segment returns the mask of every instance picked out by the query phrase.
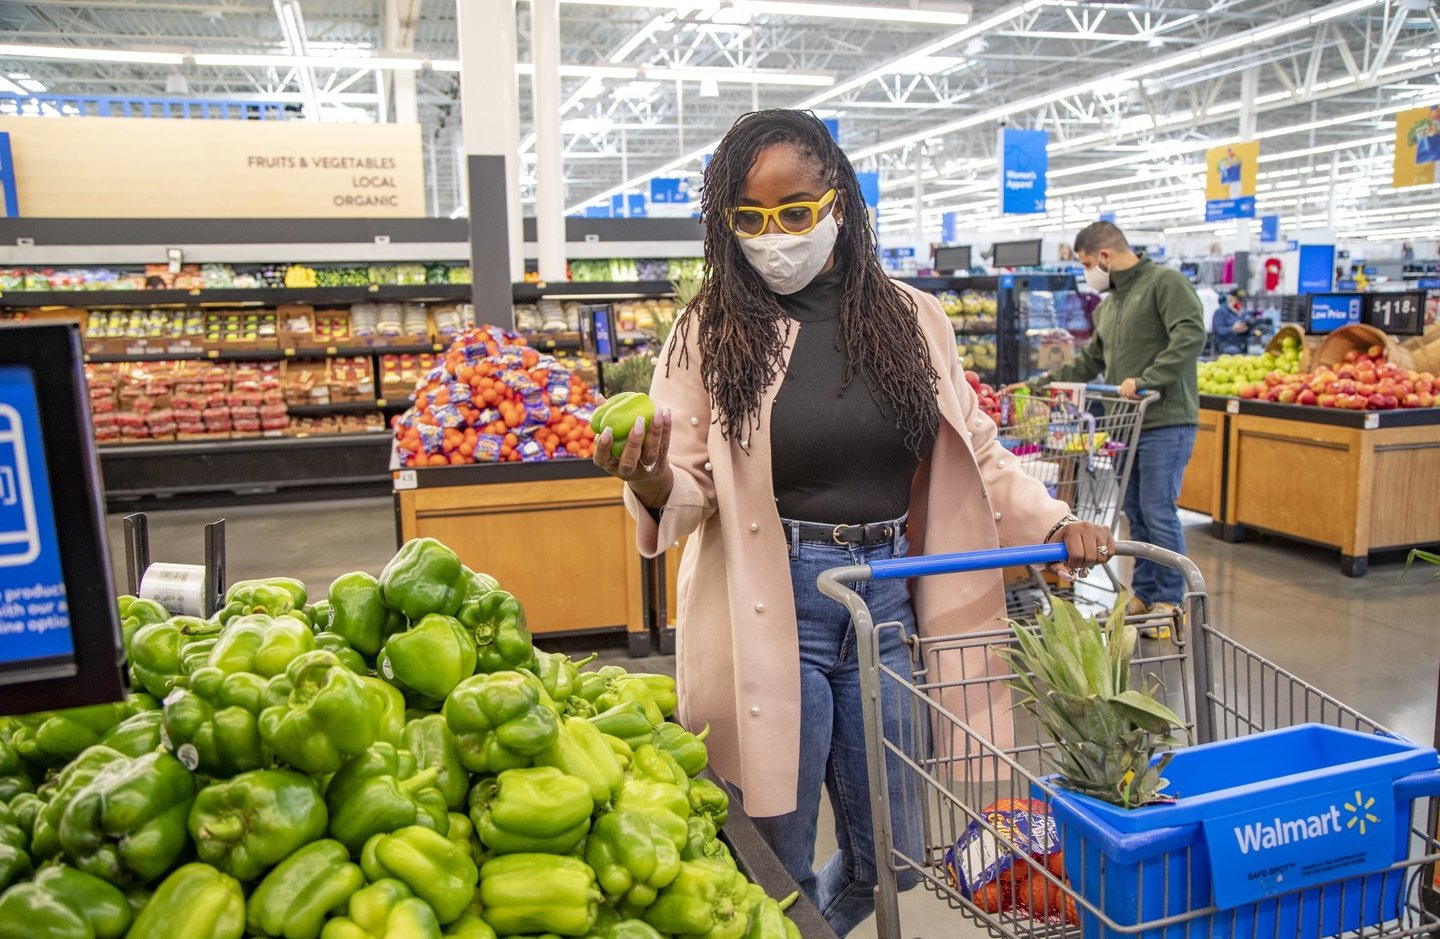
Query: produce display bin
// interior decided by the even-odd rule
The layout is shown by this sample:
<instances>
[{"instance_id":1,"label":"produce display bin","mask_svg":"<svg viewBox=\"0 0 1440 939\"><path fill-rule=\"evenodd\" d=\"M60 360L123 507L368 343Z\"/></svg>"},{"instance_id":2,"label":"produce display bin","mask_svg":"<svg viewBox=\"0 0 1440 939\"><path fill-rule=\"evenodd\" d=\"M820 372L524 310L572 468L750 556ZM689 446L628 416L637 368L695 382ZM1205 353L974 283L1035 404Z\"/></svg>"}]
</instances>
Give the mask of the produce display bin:
<instances>
[{"instance_id":1,"label":"produce display bin","mask_svg":"<svg viewBox=\"0 0 1440 939\"><path fill-rule=\"evenodd\" d=\"M1435 511L1434 481L1440 478L1440 408L1382 411L1349 411L1232 399L1228 426L1223 520L1225 540L1243 541L1248 527L1339 549L1344 574L1363 577L1372 551L1402 549L1440 542L1440 512Z\"/></svg>"},{"instance_id":2,"label":"produce display bin","mask_svg":"<svg viewBox=\"0 0 1440 939\"><path fill-rule=\"evenodd\" d=\"M1218 521L1223 515L1223 503L1225 488L1225 452L1228 424L1226 409L1227 397L1201 394L1200 399L1199 424L1193 450L1183 478L1178 504L1182 508L1210 516Z\"/></svg>"},{"instance_id":3,"label":"produce display bin","mask_svg":"<svg viewBox=\"0 0 1440 939\"><path fill-rule=\"evenodd\" d=\"M1440 794L1440 760L1435 751L1399 737L1309 724L1178 750L1164 773L1180 802L1132 812L1056 786L1051 804L1072 881L1078 892L1127 927L1217 905L1221 911L1174 925L1139 931L1139 939L1189 939L1236 935L1334 935L1398 919L1404 904L1406 870L1384 868L1407 859L1413 800ZM1351 834L1342 851L1353 851L1360 825L1373 826L1370 873L1334 882L1329 866L1343 861L1324 840L1336 834ZM1230 855L1289 849L1263 872L1235 870ZM1137 935L1112 929L1082 911L1083 935L1090 939ZM1330 883L1293 893L1295 883L1305 883L1309 880Z\"/></svg>"},{"instance_id":4,"label":"produce display bin","mask_svg":"<svg viewBox=\"0 0 1440 939\"><path fill-rule=\"evenodd\" d=\"M646 623L641 559L635 548L635 526L622 502L623 484L585 460L559 460L547 463L482 464L393 471L398 544L415 537L435 537L455 550L468 566L492 574L525 605L530 630L537 635L557 635L619 630L627 633L631 655L647 655L652 645Z\"/></svg>"}]
</instances>

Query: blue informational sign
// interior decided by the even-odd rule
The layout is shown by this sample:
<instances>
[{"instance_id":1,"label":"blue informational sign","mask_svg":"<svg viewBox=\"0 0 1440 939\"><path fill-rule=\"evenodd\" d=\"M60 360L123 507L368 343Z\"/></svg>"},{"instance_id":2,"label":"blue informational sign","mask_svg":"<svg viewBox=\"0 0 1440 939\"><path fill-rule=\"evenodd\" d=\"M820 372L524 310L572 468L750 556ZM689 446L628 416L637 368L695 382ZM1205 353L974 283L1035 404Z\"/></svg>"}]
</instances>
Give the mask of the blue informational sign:
<instances>
[{"instance_id":1,"label":"blue informational sign","mask_svg":"<svg viewBox=\"0 0 1440 939\"><path fill-rule=\"evenodd\" d=\"M942 244L951 244L957 240L957 229L958 213L952 212L946 212L942 217L942 227L941 240Z\"/></svg>"},{"instance_id":2,"label":"blue informational sign","mask_svg":"<svg viewBox=\"0 0 1440 939\"><path fill-rule=\"evenodd\" d=\"M838 144L840 140L839 118L829 118L822 121L829 132L832 139Z\"/></svg>"},{"instance_id":3,"label":"blue informational sign","mask_svg":"<svg viewBox=\"0 0 1440 939\"><path fill-rule=\"evenodd\" d=\"M1339 279L1336 283L1336 289L1344 291L1355 291L1360 288L1357 280L1345 278Z\"/></svg>"},{"instance_id":4,"label":"blue informational sign","mask_svg":"<svg viewBox=\"0 0 1440 939\"><path fill-rule=\"evenodd\" d=\"M877 209L880 201L880 174L876 172L856 172L857 179L863 200L867 206Z\"/></svg>"},{"instance_id":5,"label":"blue informational sign","mask_svg":"<svg viewBox=\"0 0 1440 939\"><path fill-rule=\"evenodd\" d=\"M609 308L599 307L592 310L592 319L594 331L596 353L600 358L607 359L613 358L613 346L610 331L611 318Z\"/></svg>"},{"instance_id":6,"label":"blue informational sign","mask_svg":"<svg viewBox=\"0 0 1440 939\"><path fill-rule=\"evenodd\" d=\"M689 183L688 179L680 178L655 178L650 181L650 202L656 204L678 204L690 202Z\"/></svg>"},{"instance_id":7,"label":"blue informational sign","mask_svg":"<svg viewBox=\"0 0 1440 939\"><path fill-rule=\"evenodd\" d=\"M1206 203L1206 222L1245 218L1254 218L1256 214L1255 196L1246 196L1232 199L1211 200Z\"/></svg>"},{"instance_id":8,"label":"blue informational sign","mask_svg":"<svg viewBox=\"0 0 1440 939\"><path fill-rule=\"evenodd\" d=\"M1335 253L1333 245L1304 245L1299 247L1298 282L1298 293L1303 294L1329 291L1333 289L1335 261Z\"/></svg>"},{"instance_id":9,"label":"blue informational sign","mask_svg":"<svg viewBox=\"0 0 1440 939\"><path fill-rule=\"evenodd\" d=\"M1000 132L999 152L1001 156L999 167L1001 199L1002 214L1033 214L1046 212L1048 157L1048 132L1003 128Z\"/></svg>"},{"instance_id":10,"label":"blue informational sign","mask_svg":"<svg viewBox=\"0 0 1440 939\"><path fill-rule=\"evenodd\" d=\"M72 658L75 652L39 419L38 401L32 372L26 366L0 366L0 668L18 663L34 664L38 661Z\"/></svg>"},{"instance_id":11,"label":"blue informational sign","mask_svg":"<svg viewBox=\"0 0 1440 939\"><path fill-rule=\"evenodd\" d=\"M1099 217L1099 220L1112 224L1116 224L1117 216L1115 212L1102 212Z\"/></svg>"},{"instance_id":12,"label":"blue informational sign","mask_svg":"<svg viewBox=\"0 0 1440 939\"><path fill-rule=\"evenodd\" d=\"M1420 289L1425 290L1440 289L1440 278L1420 278L1416 285Z\"/></svg>"},{"instance_id":13,"label":"blue informational sign","mask_svg":"<svg viewBox=\"0 0 1440 939\"><path fill-rule=\"evenodd\" d=\"M628 217L634 218L647 216L645 197L638 193L629 193L629 210ZM611 196L611 217L619 218L626 217L625 206L622 194L616 194Z\"/></svg>"},{"instance_id":14,"label":"blue informational sign","mask_svg":"<svg viewBox=\"0 0 1440 939\"><path fill-rule=\"evenodd\" d=\"M1279 225L1280 217L1277 215L1268 215L1260 217L1261 227L1261 241L1264 243L1271 243L1279 241Z\"/></svg>"},{"instance_id":15,"label":"blue informational sign","mask_svg":"<svg viewBox=\"0 0 1440 939\"><path fill-rule=\"evenodd\" d=\"M1299 244L1297 240L1290 240L1286 242L1286 251L1290 252L1299 251Z\"/></svg>"},{"instance_id":16,"label":"blue informational sign","mask_svg":"<svg viewBox=\"0 0 1440 939\"><path fill-rule=\"evenodd\" d=\"M1214 901L1224 910L1313 885L1389 868L1395 858L1394 785L1389 781L1366 780L1360 785L1275 805L1259 806L1247 812L1206 820L1203 825L1213 873Z\"/></svg>"},{"instance_id":17,"label":"blue informational sign","mask_svg":"<svg viewBox=\"0 0 1440 939\"><path fill-rule=\"evenodd\" d=\"M589 218L608 218L612 217L612 209L608 206L587 206L582 217Z\"/></svg>"},{"instance_id":18,"label":"blue informational sign","mask_svg":"<svg viewBox=\"0 0 1440 939\"><path fill-rule=\"evenodd\" d=\"M10 141L9 132L0 132L0 189L3 193L4 217L11 218L19 217L18 188Z\"/></svg>"},{"instance_id":19,"label":"blue informational sign","mask_svg":"<svg viewBox=\"0 0 1440 939\"><path fill-rule=\"evenodd\" d=\"M1361 323L1363 299L1359 294L1311 294L1310 299L1309 317L1306 331L1313 334L1325 334L1344 326Z\"/></svg>"}]
</instances>

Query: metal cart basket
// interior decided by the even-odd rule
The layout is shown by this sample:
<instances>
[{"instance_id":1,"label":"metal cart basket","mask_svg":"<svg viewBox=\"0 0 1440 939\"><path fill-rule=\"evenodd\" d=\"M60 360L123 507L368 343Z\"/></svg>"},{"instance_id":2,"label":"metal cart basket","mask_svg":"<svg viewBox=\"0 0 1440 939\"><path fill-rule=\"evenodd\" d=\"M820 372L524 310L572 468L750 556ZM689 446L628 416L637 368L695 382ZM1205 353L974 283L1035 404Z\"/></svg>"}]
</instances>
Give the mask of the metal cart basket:
<instances>
[{"instance_id":1,"label":"metal cart basket","mask_svg":"<svg viewBox=\"0 0 1440 939\"><path fill-rule=\"evenodd\" d=\"M1171 939L1318 939L1323 936L1398 937L1440 934L1440 918L1425 909L1420 888L1440 854L1436 839L1436 789L1396 803L1393 824L1396 858L1354 876L1291 881L1250 903L1217 905L1208 885L1210 862L1203 840L1153 851L1141 882L1117 891L1116 879L1135 875L1111 856L1087 850L1073 855L1065 824L1063 868L1015 846L1016 833L1004 816L987 808L1005 798L1033 807L1029 820L1054 825L1056 806L1071 797L1044 774L1054 771L1046 753L1055 746L1027 713L1014 707L1011 668L997 652L1015 642L1010 628L910 641L912 673L903 675L879 662L880 636L898 623L874 623L862 597L852 588L862 581L950 574L1066 560L1064 545L1044 545L962 554L900 559L828 570L819 579L820 590L849 609L857 634L877 857L877 934L883 939L902 937L897 883L920 884L991 936ZM1346 728L1362 743L1409 745L1367 718L1224 635L1210 624L1204 579L1189 558L1150 545L1118 541L1114 554L1147 559L1181 570L1187 583L1185 628L1166 641L1141 640L1132 662L1132 687L1149 675L1162 681L1164 702L1183 719L1195 743L1237 741L1265 731ZM988 843L990 855L1012 854L1011 876L1028 880L1031 893L1049 897L1037 916L1022 906L1010 907L978 892L973 898L947 868L946 853L967 833ZM923 845L895 832L894 818L925 820ZM910 720L897 723L892 709L908 709ZM899 724L914 728L904 735L881 729ZM1206 887L1197 892L1195 874L1203 870Z\"/></svg>"}]
</instances>

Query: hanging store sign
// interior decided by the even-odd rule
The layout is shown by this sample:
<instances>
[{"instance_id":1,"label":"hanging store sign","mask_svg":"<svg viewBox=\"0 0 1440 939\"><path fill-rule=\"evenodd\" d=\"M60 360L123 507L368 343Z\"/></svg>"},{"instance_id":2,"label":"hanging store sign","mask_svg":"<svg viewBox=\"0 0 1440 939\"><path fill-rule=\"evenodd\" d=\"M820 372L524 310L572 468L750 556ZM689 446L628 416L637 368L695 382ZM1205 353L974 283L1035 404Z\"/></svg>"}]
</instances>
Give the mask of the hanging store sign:
<instances>
[{"instance_id":1,"label":"hanging store sign","mask_svg":"<svg viewBox=\"0 0 1440 939\"><path fill-rule=\"evenodd\" d=\"M1259 141L1250 141L1209 149L1207 153L1206 202L1206 222L1256 217L1255 203Z\"/></svg>"},{"instance_id":2,"label":"hanging store sign","mask_svg":"<svg viewBox=\"0 0 1440 939\"><path fill-rule=\"evenodd\" d=\"M1043 214L1046 210L1048 159L1048 132L1003 128L999 132L997 151L1001 156L999 166L1000 206L1002 214Z\"/></svg>"},{"instance_id":3,"label":"hanging store sign","mask_svg":"<svg viewBox=\"0 0 1440 939\"><path fill-rule=\"evenodd\" d=\"M1280 217L1276 215L1261 216L1261 243L1273 243L1280 241Z\"/></svg>"},{"instance_id":4,"label":"hanging store sign","mask_svg":"<svg viewBox=\"0 0 1440 939\"><path fill-rule=\"evenodd\" d=\"M1440 105L1404 111L1397 115L1392 182L1395 188L1436 183L1436 166L1440 161Z\"/></svg>"},{"instance_id":5,"label":"hanging store sign","mask_svg":"<svg viewBox=\"0 0 1440 939\"><path fill-rule=\"evenodd\" d=\"M418 124L335 124L127 118L0 118L0 131L10 136L19 195L28 216L54 218L333 218L422 217L427 213L420 129Z\"/></svg>"},{"instance_id":6,"label":"hanging store sign","mask_svg":"<svg viewBox=\"0 0 1440 939\"><path fill-rule=\"evenodd\" d=\"M687 217L691 216L690 197L690 182L688 178L655 178L650 181L649 203L648 208L650 216L665 217Z\"/></svg>"},{"instance_id":7,"label":"hanging store sign","mask_svg":"<svg viewBox=\"0 0 1440 939\"><path fill-rule=\"evenodd\" d=\"M18 193L16 176L9 133L0 133L0 203L3 203L4 217L14 218L19 216Z\"/></svg>"},{"instance_id":8,"label":"hanging store sign","mask_svg":"<svg viewBox=\"0 0 1440 939\"><path fill-rule=\"evenodd\" d=\"M957 240L958 218L958 213L952 212L943 213L942 220L942 227L941 240L942 244L948 245L952 244Z\"/></svg>"}]
</instances>

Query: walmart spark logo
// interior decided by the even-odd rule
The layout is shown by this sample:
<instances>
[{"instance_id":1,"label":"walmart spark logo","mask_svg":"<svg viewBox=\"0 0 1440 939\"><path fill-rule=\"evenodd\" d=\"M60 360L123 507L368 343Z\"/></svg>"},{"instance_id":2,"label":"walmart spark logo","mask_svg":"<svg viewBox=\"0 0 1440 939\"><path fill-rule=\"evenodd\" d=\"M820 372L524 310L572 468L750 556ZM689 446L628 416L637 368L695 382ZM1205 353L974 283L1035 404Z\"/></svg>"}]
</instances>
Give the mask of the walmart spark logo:
<instances>
[{"instance_id":1,"label":"walmart spark logo","mask_svg":"<svg viewBox=\"0 0 1440 939\"><path fill-rule=\"evenodd\" d=\"M1369 811L1377 803L1373 797L1365 798L1360 791L1356 791L1353 805L1349 802L1344 803L1344 809L1352 815L1346 823L1346 829L1358 829L1360 835L1365 835L1367 830L1367 824L1376 824L1380 823L1380 818Z\"/></svg>"}]
</instances>

